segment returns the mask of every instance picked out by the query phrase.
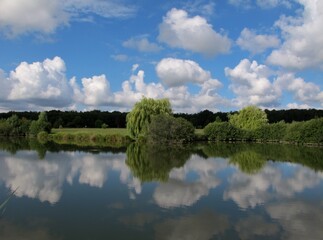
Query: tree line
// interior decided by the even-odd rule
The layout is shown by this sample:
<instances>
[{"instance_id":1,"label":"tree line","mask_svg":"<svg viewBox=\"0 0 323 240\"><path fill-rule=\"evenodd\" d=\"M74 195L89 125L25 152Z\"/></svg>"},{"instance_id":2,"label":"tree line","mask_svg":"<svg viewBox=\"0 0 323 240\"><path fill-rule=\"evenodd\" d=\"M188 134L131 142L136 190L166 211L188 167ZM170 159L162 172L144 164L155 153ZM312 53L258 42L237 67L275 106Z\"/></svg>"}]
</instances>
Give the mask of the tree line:
<instances>
[{"instance_id":1,"label":"tree line","mask_svg":"<svg viewBox=\"0 0 323 240\"><path fill-rule=\"evenodd\" d=\"M66 111L52 110L46 112L48 121L54 129L59 127L68 128L82 128L86 127L91 128L100 128L104 126L112 128L126 128L126 117L128 113L126 112L112 111L114 112L96 110L83 112L75 111ZM268 123L277 123L281 121L287 123L307 121L316 118L323 117L323 110L315 109L291 109L287 110L264 110L267 115ZM202 129L210 123L214 122L216 120L220 120L223 122L229 122L229 116L237 112L213 112L208 110L204 110L197 113L190 114L188 113L174 113L173 116L177 118L180 117L192 123L195 128ZM0 119L7 119L14 115L17 115L19 119L33 120L37 120L40 112L31 111L17 112L12 111L4 113L0 113Z\"/></svg>"}]
</instances>

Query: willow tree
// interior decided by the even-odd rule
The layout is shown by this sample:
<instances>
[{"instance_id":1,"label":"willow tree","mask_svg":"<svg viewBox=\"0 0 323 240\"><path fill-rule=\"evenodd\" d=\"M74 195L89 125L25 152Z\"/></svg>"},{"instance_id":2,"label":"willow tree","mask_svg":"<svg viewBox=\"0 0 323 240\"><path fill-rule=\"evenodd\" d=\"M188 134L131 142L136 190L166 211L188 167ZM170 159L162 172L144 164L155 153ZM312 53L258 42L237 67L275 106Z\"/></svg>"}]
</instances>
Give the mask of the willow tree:
<instances>
[{"instance_id":1,"label":"willow tree","mask_svg":"<svg viewBox=\"0 0 323 240\"><path fill-rule=\"evenodd\" d=\"M128 113L126 117L127 124L127 128L132 138L138 138L139 134L144 134L150 122L151 122L152 116L162 114L171 115L172 113L171 105L168 99L155 99L143 97L143 99L135 104L131 112Z\"/></svg>"},{"instance_id":2,"label":"willow tree","mask_svg":"<svg viewBox=\"0 0 323 240\"><path fill-rule=\"evenodd\" d=\"M241 129L248 130L254 130L259 128L268 123L268 121L267 116L265 112L259 108L254 106L249 106L244 108L237 113L229 116L229 122L234 126Z\"/></svg>"}]
</instances>

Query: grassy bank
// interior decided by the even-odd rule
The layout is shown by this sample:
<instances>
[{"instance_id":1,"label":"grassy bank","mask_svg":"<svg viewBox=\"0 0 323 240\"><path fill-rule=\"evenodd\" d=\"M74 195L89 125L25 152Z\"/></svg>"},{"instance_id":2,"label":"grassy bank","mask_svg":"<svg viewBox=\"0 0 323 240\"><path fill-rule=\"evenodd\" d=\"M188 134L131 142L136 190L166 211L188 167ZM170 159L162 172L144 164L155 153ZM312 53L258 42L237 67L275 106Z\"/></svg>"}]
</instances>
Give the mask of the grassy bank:
<instances>
[{"instance_id":1,"label":"grassy bank","mask_svg":"<svg viewBox=\"0 0 323 240\"><path fill-rule=\"evenodd\" d=\"M46 141L50 140L56 143L61 144L72 144L82 146L112 146L117 147L124 146L131 142L132 140L128 134L127 130L124 128L109 128L105 129L99 128L61 128L59 129L52 129L51 134L45 135L47 134L41 134L37 137L42 141Z\"/></svg>"}]
</instances>

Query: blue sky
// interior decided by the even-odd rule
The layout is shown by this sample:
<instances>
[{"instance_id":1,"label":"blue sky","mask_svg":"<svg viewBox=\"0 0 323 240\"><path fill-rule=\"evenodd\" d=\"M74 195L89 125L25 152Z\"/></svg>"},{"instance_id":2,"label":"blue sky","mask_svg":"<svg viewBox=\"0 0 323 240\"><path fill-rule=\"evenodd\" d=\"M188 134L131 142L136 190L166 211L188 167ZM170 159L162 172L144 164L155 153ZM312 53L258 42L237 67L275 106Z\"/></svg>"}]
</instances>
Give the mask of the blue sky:
<instances>
[{"instance_id":1,"label":"blue sky","mask_svg":"<svg viewBox=\"0 0 323 240\"><path fill-rule=\"evenodd\" d=\"M144 96L154 98L169 98L175 112L198 112L205 109L213 111L228 111L240 109L245 106L254 105L269 109L310 108L323 108L322 78L323 74L323 1L315 0L190 0L186 1L172 0L131 0L0 0L0 103L0 111L49 110L53 109L86 111L94 109L127 111Z\"/></svg>"}]
</instances>

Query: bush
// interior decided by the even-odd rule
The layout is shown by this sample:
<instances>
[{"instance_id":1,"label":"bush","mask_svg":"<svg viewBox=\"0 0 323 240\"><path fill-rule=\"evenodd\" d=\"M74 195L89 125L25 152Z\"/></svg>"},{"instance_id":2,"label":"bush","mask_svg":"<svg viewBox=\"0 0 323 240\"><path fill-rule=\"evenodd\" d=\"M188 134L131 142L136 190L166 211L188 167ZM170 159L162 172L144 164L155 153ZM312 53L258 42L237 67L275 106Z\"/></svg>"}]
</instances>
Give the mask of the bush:
<instances>
[{"instance_id":1,"label":"bush","mask_svg":"<svg viewBox=\"0 0 323 240\"><path fill-rule=\"evenodd\" d=\"M211 140L224 141L241 139L240 140L247 138L247 132L237 128L228 122L215 122L208 124L204 129L204 133L210 141Z\"/></svg>"},{"instance_id":2,"label":"bush","mask_svg":"<svg viewBox=\"0 0 323 240\"><path fill-rule=\"evenodd\" d=\"M9 123L5 120L0 120L0 135L3 136L9 136L12 130L12 128Z\"/></svg>"},{"instance_id":3,"label":"bush","mask_svg":"<svg viewBox=\"0 0 323 240\"><path fill-rule=\"evenodd\" d=\"M147 137L148 141L155 142L189 142L193 140L195 135L195 130L192 124L186 120L182 118L176 118L172 116L164 114L153 116L148 128Z\"/></svg>"}]
</instances>

